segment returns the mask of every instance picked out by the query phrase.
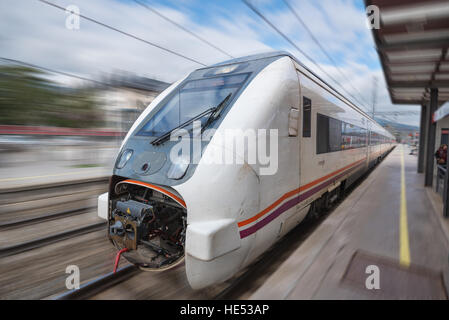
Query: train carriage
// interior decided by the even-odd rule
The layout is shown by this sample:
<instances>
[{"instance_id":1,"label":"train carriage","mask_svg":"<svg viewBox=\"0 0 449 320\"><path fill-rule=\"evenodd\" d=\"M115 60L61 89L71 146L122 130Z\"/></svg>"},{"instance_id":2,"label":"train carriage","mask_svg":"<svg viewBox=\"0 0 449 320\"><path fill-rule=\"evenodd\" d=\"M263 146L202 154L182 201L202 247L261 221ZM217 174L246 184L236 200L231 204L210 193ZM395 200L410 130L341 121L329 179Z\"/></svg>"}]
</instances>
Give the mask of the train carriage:
<instances>
[{"instance_id":1,"label":"train carriage","mask_svg":"<svg viewBox=\"0 0 449 320\"><path fill-rule=\"evenodd\" d=\"M128 260L146 270L164 270L185 261L187 277L192 288L202 288L228 279L247 266L306 217L329 205L354 181L394 146L394 137L356 106L286 52L274 52L235 59L197 70L170 86L151 103L131 128L121 147L110 182L109 192L98 197L98 215L109 222L109 238ZM191 157L172 157L186 134L190 137L188 145L201 151ZM249 156L254 147L251 143L254 138L264 142L256 146L265 148L265 157L253 159ZM227 152L233 150L233 162L210 161ZM222 139L234 129L232 139ZM240 143L241 148L232 149Z\"/></svg>"}]
</instances>

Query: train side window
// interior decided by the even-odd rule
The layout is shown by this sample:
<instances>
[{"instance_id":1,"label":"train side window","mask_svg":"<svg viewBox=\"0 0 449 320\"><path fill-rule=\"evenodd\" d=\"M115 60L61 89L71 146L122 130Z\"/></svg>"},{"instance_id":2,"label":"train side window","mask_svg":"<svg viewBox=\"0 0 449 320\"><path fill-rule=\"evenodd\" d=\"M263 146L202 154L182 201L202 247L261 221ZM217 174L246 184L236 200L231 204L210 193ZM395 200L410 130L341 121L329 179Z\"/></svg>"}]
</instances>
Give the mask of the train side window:
<instances>
[{"instance_id":1,"label":"train side window","mask_svg":"<svg viewBox=\"0 0 449 320\"><path fill-rule=\"evenodd\" d=\"M341 150L341 139L342 131L341 133L342 122L339 120L331 118L329 118L329 148L328 152L338 151Z\"/></svg>"},{"instance_id":2,"label":"train side window","mask_svg":"<svg viewBox=\"0 0 449 320\"><path fill-rule=\"evenodd\" d=\"M317 116L317 154L366 147L367 145L367 130L358 126L341 121L318 113Z\"/></svg>"},{"instance_id":3,"label":"train side window","mask_svg":"<svg viewBox=\"0 0 449 320\"><path fill-rule=\"evenodd\" d=\"M303 97L303 137L311 137L311 110L312 104L311 99L307 98L308 97Z\"/></svg>"},{"instance_id":4,"label":"train side window","mask_svg":"<svg viewBox=\"0 0 449 320\"><path fill-rule=\"evenodd\" d=\"M326 153L328 152L329 148L329 118L323 115L319 114L317 114L317 132L316 136L317 136L316 142L317 141L316 149L317 154Z\"/></svg>"}]
</instances>

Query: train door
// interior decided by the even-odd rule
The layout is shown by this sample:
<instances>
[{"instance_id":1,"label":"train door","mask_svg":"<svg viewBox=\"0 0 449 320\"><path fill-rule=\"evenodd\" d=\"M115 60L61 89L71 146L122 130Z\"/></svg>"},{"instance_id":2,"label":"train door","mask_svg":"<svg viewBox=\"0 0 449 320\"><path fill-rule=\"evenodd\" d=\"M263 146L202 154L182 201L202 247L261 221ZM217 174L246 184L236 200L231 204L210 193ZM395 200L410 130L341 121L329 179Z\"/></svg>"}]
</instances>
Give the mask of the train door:
<instances>
[{"instance_id":1,"label":"train door","mask_svg":"<svg viewBox=\"0 0 449 320\"><path fill-rule=\"evenodd\" d=\"M304 103L302 96L300 83L301 79L298 73L299 95L299 100L296 106L293 106L290 111L289 122L289 137L295 144L294 152L296 153L293 157L297 159L292 171L297 176L295 177L296 183L296 188L300 187L301 167L301 140L304 135L311 137L311 101L309 100ZM278 237L281 237L287 233L299 223L303 219L305 215L301 209L301 205L297 204L290 214L286 215L286 219L282 223Z\"/></svg>"}]
</instances>

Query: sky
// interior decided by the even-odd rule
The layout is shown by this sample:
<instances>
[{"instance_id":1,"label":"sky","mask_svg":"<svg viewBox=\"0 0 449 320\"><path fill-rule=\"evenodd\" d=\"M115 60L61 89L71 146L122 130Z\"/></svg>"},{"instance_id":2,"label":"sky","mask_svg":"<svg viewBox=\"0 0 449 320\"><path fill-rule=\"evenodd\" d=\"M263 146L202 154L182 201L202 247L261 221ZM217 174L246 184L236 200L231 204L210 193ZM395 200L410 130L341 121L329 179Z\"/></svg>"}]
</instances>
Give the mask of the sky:
<instances>
[{"instance_id":1,"label":"sky","mask_svg":"<svg viewBox=\"0 0 449 320\"><path fill-rule=\"evenodd\" d=\"M282 0L250 0L252 4L320 66L318 67L310 61L272 29L240 0L165 0L139 0L231 55L237 57L275 50L289 51L307 66L346 95L341 87L350 94L349 98L366 111L371 112L374 91L376 98L376 111L420 111L419 106L392 105L387 89L371 32L366 26L365 8L362 0L287 0L318 40L335 63L336 67L320 49ZM80 29L68 29L66 25L67 13L36 0L0 0L0 56L23 61L45 67L94 79L98 79L110 73L129 73L169 82L173 82L202 66L198 64L85 20L80 19ZM176 27L132 0L48 0L62 7L76 5L82 15L92 18L207 65L227 60L228 56ZM405 124L419 125L419 115L410 114L389 118ZM55 80L72 84L78 80L55 75ZM373 91L373 85L376 80L378 89ZM334 83L328 74L339 83Z\"/></svg>"}]
</instances>

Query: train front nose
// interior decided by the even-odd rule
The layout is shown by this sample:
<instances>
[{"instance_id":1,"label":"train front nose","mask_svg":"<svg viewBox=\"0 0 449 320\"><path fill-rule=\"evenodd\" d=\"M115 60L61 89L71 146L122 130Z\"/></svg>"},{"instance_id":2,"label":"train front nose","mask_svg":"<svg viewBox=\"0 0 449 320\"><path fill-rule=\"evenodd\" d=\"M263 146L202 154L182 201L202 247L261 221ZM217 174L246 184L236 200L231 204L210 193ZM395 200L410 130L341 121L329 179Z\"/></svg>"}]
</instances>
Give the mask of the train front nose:
<instances>
[{"instance_id":1,"label":"train front nose","mask_svg":"<svg viewBox=\"0 0 449 320\"><path fill-rule=\"evenodd\" d=\"M128 249L123 255L130 262L148 270L163 270L174 266L184 258L185 237L187 224L186 219L186 210L185 205L181 198L169 191L158 186L132 180L123 180L114 185L115 192L110 198L109 233L109 237L118 250Z\"/></svg>"}]
</instances>

